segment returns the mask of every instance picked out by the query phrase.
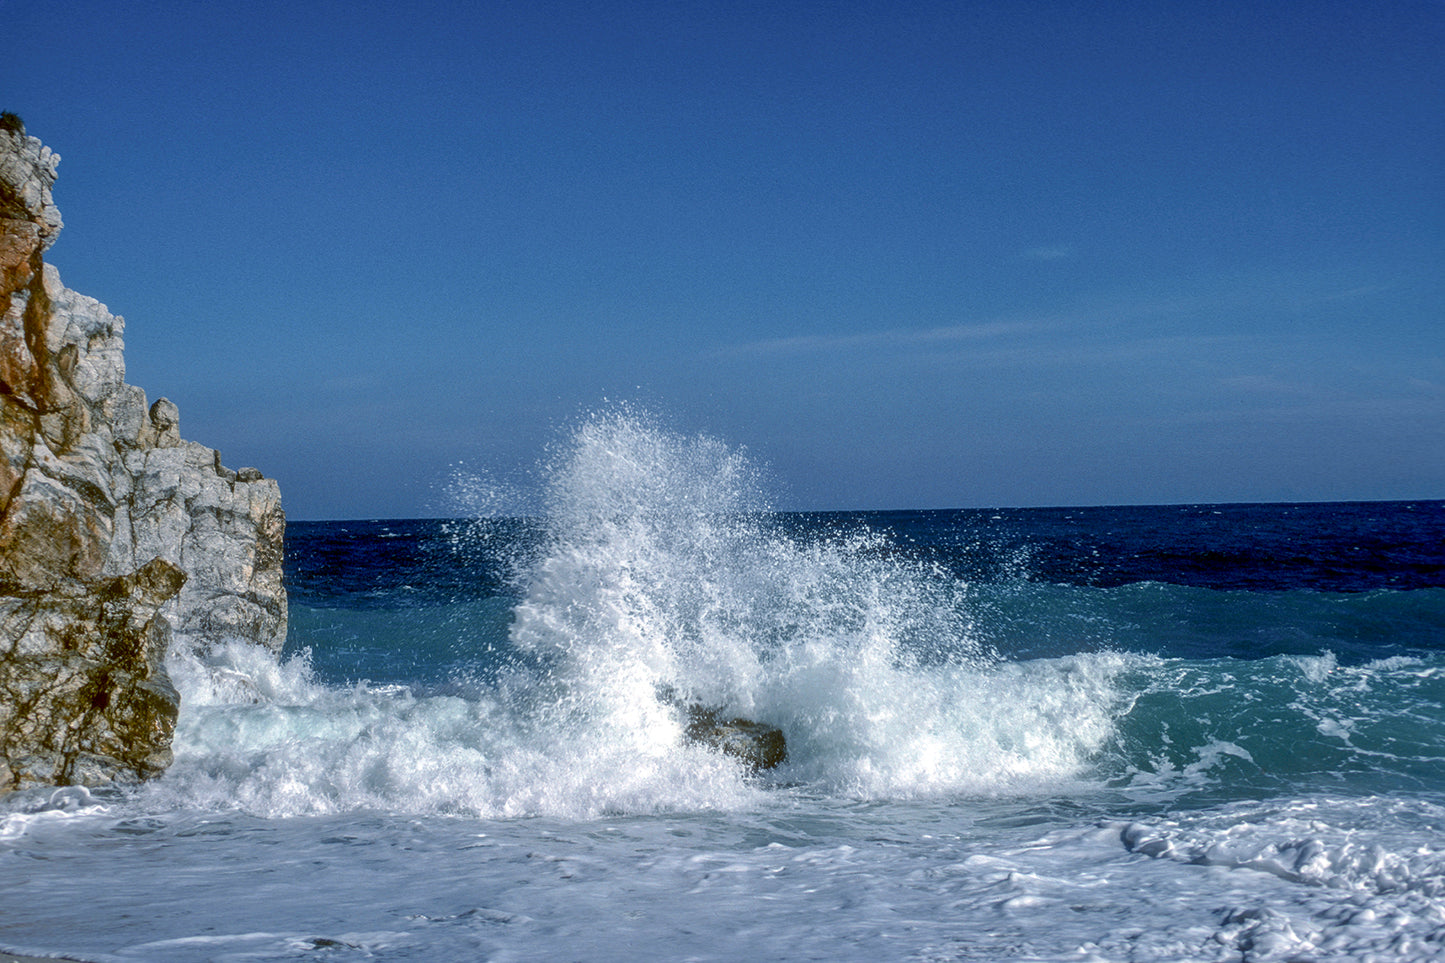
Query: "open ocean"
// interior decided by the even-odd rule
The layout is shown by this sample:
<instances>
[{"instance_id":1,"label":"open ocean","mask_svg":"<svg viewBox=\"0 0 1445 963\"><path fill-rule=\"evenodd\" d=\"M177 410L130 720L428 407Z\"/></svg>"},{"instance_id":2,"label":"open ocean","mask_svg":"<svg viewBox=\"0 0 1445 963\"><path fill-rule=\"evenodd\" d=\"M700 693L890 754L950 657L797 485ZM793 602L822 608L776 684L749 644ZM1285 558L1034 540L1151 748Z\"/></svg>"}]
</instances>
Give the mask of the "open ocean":
<instances>
[{"instance_id":1,"label":"open ocean","mask_svg":"<svg viewBox=\"0 0 1445 963\"><path fill-rule=\"evenodd\" d=\"M0 799L0 949L101 961L835 960L1268 961L1445 960L1445 501L793 514L769 512L768 482L742 451L616 411L591 417L550 456L536 517L292 523L287 536L291 636L281 659L239 644L170 660L183 703L171 771L129 789L34 789ZM780 768L752 777L730 758L686 743L666 690L784 730L789 756Z\"/></svg>"}]
</instances>

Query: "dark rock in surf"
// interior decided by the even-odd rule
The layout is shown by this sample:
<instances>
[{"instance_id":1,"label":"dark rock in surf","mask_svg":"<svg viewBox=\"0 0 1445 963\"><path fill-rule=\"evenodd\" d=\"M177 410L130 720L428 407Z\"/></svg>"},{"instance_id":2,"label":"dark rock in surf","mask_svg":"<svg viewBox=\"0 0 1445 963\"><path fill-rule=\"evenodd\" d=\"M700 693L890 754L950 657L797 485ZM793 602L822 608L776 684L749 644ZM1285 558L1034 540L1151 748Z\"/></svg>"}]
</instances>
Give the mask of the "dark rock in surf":
<instances>
[{"instance_id":1,"label":"dark rock in surf","mask_svg":"<svg viewBox=\"0 0 1445 963\"><path fill-rule=\"evenodd\" d=\"M724 718L719 710L694 704L683 707L687 718L685 736L690 742L703 745L743 761L753 771L775 768L786 759L786 743L782 731L772 726L740 718Z\"/></svg>"}]
</instances>

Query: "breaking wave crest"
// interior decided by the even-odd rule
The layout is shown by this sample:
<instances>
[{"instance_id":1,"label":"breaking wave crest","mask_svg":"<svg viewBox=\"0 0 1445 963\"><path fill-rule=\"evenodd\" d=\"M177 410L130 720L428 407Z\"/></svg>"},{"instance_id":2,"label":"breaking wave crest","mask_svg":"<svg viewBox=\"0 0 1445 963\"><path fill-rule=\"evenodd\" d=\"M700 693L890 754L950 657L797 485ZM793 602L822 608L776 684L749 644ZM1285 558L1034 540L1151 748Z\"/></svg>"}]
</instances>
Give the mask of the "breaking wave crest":
<instances>
[{"instance_id":1,"label":"breaking wave crest","mask_svg":"<svg viewBox=\"0 0 1445 963\"><path fill-rule=\"evenodd\" d=\"M553 454L545 473L543 533L520 572L506 640L485 653L488 671L439 691L414 685L321 684L301 652L282 662L242 645L172 658L183 701L175 768L150 791L266 815L379 808L396 811L583 817L601 813L737 807L776 787L868 799L1030 792L1079 778L1111 735L1119 700L1112 683L1130 657L1110 653L1008 663L989 653L971 624L971 587L945 572L892 551L886 540L867 529L801 534L767 511L762 474L745 452L705 436L684 436L637 412L617 408L587 417ZM692 703L778 727L787 739L788 761L763 777L750 775L734 759L686 741L678 705ZM448 606L411 608L418 633L446 622Z\"/></svg>"}]
</instances>

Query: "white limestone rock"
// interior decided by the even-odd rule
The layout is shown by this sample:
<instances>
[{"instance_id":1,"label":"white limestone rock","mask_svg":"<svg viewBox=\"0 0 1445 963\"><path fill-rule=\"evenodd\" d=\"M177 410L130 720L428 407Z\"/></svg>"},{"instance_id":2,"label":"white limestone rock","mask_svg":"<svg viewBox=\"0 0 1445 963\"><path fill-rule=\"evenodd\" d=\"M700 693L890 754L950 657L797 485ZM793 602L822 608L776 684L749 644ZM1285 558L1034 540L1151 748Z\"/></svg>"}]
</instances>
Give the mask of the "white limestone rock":
<instances>
[{"instance_id":1,"label":"white limestone rock","mask_svg":"<svg viewBox=\"0 0 1445 963\"><path fill-rule=\"evenodd\" d=\"M278 485L255 470L230 471L213 449L180 438L178 408L164 397L148 408L143 390L125 383L123 321L98 301L65 288L56 269L41 260L63 223L50 195L59 158L5 117L0 120L0 792L35 783L96 782L118 777L147 778L165 767L179 700L165 673L165 655L172 645L199 648L240 639L278 650L285 637L287 609L282 576L283 515Z\"/></svg>"}]
</instances>

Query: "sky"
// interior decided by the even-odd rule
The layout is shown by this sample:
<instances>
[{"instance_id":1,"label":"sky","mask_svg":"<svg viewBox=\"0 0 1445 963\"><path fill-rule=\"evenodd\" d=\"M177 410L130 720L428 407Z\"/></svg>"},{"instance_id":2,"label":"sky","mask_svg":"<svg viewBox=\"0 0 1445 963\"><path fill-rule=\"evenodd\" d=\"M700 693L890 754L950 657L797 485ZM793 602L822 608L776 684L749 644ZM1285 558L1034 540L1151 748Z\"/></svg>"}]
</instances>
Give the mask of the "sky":
<instances>
[{"instance_id":1,"label":"sky","mask_svg":"<svg viewBox=\"0 0 1445 963\"><path fill-rule=\"evenodd\" d=\"M47 257L67 284L126 318L127 381L178 403L182 434L279 480L291 519L398 518L457 514L454 478L477 475L525 494L547 453L587 412L624 402L648 409L678 431L741 445L772 477L781 510L1445 498L1445 3L1435 0L1005 2L587 2L0 0L10 53L0 65L0 103L62 157L55 196L67 226Z\"/></svg>"}]
</instances>

